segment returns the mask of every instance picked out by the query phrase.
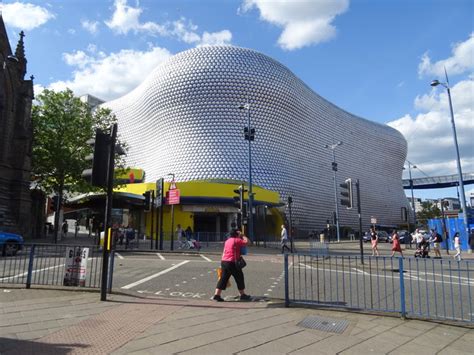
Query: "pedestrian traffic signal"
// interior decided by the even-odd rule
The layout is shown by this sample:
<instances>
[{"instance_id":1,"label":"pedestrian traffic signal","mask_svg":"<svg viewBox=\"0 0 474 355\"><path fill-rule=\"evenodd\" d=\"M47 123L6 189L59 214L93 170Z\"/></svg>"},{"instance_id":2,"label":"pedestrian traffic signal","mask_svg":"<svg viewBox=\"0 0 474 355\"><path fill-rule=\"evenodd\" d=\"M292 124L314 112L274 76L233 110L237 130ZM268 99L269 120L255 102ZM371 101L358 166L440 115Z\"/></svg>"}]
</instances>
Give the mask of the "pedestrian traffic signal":
<instances>
[{"instance_id":1,"label":"pedestrian traffic signal","mask_svg":"<svg viewBox=\"0 0 474 355\"><path fill-rule=\"evenodd\" d=\"M349 178L344 181L346 182L339 184L342 189L340 193L343 198L341 200L341 205L345 205L347 209L352 209L353 207L353 201L352 184L352 180Z\"/></svg>"},{"instance_id":2,"label":"pedestrian traffic signal","mask_svg":"<svg viewBox=\"0 0 474 355\"><path fill-rule=\"evenodd\" d=\"M144 202L144 211L147 212L151 211L151 191L146 191L143 195L145 199Z\"/></svg>"},{"instance_id":3,"label":"pedestrian traffic signal","mask_svg":"<svg viewBox=\"0 0 474 355\"><path fill-rule=\"evenodd\" d=\"M247 140L254 141L255 137L255 130L254 128L250 128L250 132L249 134L249 129L248 127L244 127L244 134L245 140Z\"/></svg>"},{"instance_id":4,"label":"pedestrian traffic signal","mask_svg":"<svg viewBox=\"0 0 474 355\"><path fill-rule=\"evenodd\" d=\"M93 149L93 154L86 157L86 161L90 162L91 168L85 169L82 173L82 177L83 177L94 186L106 188L107 187L108 175L108 170L110 155L111 138L109 134L97 128L95 139L92 139L87 142Z\"/></svg>"}]
</instances>

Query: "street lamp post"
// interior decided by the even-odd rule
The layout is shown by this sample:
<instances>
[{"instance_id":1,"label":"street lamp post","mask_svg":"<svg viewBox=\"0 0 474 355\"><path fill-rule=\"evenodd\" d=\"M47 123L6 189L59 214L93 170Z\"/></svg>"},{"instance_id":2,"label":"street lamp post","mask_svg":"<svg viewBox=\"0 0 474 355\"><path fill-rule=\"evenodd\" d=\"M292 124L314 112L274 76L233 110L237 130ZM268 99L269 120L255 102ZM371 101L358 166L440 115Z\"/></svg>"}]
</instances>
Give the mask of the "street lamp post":
<instances>
[{"instance_id":1,"label":"street lamp post","mask_svg":"<svg viewBox=\"0 0 474 355\"><path fill-rule=\"evenodd\" d=\"M454 117L452 102L450 91L449 81L447 73L445 68L446 83L439 82L438 80L433 80L430 85L434 87L441 85L446 88L448 95L450 111L452 129L454 141L456 152L456 156L458 175L459 181L460 195L461 193L460 201L464 216L464 223L466 230L466 236L470 235L469 234L468 227L468 215L466 207L464 186L462 172L460 157L459 148L457 138L456 128L455 124Z\"/></svg>"},{"instance_id":2,"label":"street lamp post","mask_svg":"<svg viewBox=\"0 0 474 355\"><path fill-rule=\"evenodd\" d=\"M413 165L408 161L407 160L409 173L409 178L411 193L411 198L413 213L414 223L414 227L416 230L417 226L416 212L413 187L413 181L411 172L411 168L417 168L417 166L415 165Z\"/></svg>"},{"instance_id":3,"label":"street lamp post","mask_svg":"<svg viewBox=\"0 0 474 355\"><path fill-rule=\"evenodd\" d=\"M239 109L247 109L248 126L244 128L244 135L246 140L248 140L248 171L249 177L248 186L249 184L248 193L248 237L253 241L253 203L252 180L252 168L251 145L251 141L253 141L255 136L255 129L251 127L250 103L248 102L244 105L239 106Z\"/></svg>"},{"instance_id":4,"label":"street lamp post","mask_svg":"<svg viewBox=\"0 0 474 355\"><path fill-rule=\"evenodd\" d=\"M334 170L334 191L336 214L336 226L337 242L340 242L340 236L339 217L338 197L337 194L337 178L336 174L337 170L337 164L336 162L335 151L336 148L344 143L342 141L338 141L338 142L330 145L326 144L324 147L332 150L333 157L332 168L333 172Z\"/></svg>"}]
</instances>

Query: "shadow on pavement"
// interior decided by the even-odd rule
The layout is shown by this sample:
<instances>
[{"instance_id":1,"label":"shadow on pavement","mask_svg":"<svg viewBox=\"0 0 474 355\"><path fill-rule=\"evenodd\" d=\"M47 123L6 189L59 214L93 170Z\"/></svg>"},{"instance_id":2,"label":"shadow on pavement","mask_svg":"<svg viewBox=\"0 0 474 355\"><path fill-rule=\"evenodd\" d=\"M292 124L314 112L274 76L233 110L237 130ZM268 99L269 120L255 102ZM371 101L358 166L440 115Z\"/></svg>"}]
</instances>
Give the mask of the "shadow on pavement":
<instances>
[{"instance_id":1,"label":"shadow on pavement","mask_svg":"<svg viewBox=\"0 0 474 355\"><path fill-rule=\"evenodd\" d=\"M4 355L11 354L36 354L34 355L43 354L56 354L54 355L70 354L74 349L87 347L86 345L80 344L53 344L41 343L40 341L22 340L7 338L0 337L0 354Z\"/></svg>"}]
</instances>

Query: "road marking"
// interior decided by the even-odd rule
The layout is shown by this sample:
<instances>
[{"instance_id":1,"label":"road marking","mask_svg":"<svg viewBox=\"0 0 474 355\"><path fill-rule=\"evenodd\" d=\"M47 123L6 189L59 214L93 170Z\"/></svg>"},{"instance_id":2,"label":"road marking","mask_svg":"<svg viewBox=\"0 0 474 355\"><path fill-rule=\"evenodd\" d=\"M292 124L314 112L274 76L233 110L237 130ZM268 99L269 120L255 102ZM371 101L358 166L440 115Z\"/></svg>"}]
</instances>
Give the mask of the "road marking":
<instances>
[{"instance_id":1,"label":"road marking","mask_svg":"<svg viewBox=\"0 0 474 355\"><path fill-rule=\"evenodd\" d=\"M136 286L153 279L169 272L189 262L189 260L184 260L184 261L169 268L140 280L130 284L122 287L122 289L130 289Z\"/></svg>"},{"instance_id":2,"label":"road marking","mask_svg":"<svg viewBox=\"0 0 474 355\"><path fill-rule=\"evenodd\" d=\"M22 277L29 274L26 272L24 273L15 275L7 277L1 278L0 277L0 281L12 279ZM35 273L39 272L53 269L65 266L65 264L61 264L59 265L58 265L42 269L32 271Z\"/></svg>"},{"instance_id":3,"label":"road marking","mask_svg":"<svg viewBox=\"0 0 474 355\"><path fill-rule=\"evenodd\" d=\"M203 259L209 262L211 262L213 261L209 258L201 254L199 254Z\"/></svg>"},{"instance_id":4,"label":"road marking","mask_svg":"<svg viewBox=\"0 0 474 355\"><path fill-rule=\"evenodd\" d=\"M370 274L362 270L356 268L352 268L352 270L358 271L356 272L363 274L368 275Z\"/></svg>"},{"instance_id":5,"label":"road marking","mask_svg":"<svg viewBox=\"0 0 474 355\"><path fill-rule=\"evenodd\" d=\"M117 252L115 252L115 254L118 258L122 260L123 259L125 258L120 254Z\"/></svg>"},{"instance_id":6,"label":"road marking","mask_svg":"<svg viewBox=\"0 0 474 355\"><path fill-rule=\"evenodd\" d=\"M156 253L157 256L162 260L166 260L162 255L161 253Z\"/></svg>"}]
</instances>

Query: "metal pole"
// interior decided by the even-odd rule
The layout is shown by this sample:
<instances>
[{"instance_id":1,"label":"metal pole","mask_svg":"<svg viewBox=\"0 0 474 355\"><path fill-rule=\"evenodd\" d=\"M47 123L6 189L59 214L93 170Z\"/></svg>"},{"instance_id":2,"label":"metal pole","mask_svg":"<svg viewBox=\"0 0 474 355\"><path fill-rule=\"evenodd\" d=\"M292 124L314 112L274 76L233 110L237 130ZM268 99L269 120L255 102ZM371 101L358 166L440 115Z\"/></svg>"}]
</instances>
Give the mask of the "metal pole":
<instances>
[{"instance_id":1,"label":"metal pole","mask_svg":"<svg viewBox=\"0 0 474 355\"><path fill-rule=\"evenodd\" d=\"M456 158L458 174L459 181L460 195L460 201L464 216L464 223L466 230L466 236L469 236L468 223L468 215L465 200L465 193L461 165L460 156L457 138L452 102L449 85L447 74L446 75L447 83L448 85L446 86L448 94L450 110L451 117L451 121L456 153Z\"/></svg>"},{"instance_id":2,"label":"metal pole","mask_svg":"<svg viewBox=\"0 0 474 355\"><path fill-rule=\"evenodd\" d=\"M248 132L249 136L248 143L248 152L249 174L249 187L248 212L249 216L248 223L248 234L249 238L253 241L253 235L254 237L253 230L253 203L252 180L252 168L251 145L251 123L250 108L250 104L247 100L248 120Z\"/></svg>"},{"instance_id":3,"label":"metal pole","mask_svg":"<svg viewBox=\"0 0 474 355\"><path fill-rule=\"evenodd\" d=\"M337 241L339 244L340 240L340 236L339 219L339 209L338 205L337 188L337 174L336 176L337 168L335 154L335 145L332 149L333 155L333 161L334 181L334 195L335 199L336 215L336 227Z\"/></svg>"},{"instance_id":4,"label":"metal pole","mask_svg":"<svg viewBox=\"0 0 474 355\"><path fill-rule=\"evenodd\" d=\"M409 178L411 191L411 196L413 212L414 222L414 227L416 230L417 225L416 214L415 202L414 198L413 185L413 181L411 171L411 163L408 161L409 174Z\"/></svg>"},{"instance_id":5,"label":"metal pole","mask_svg":"<svg viewBox=\"0 0 474 355\"><path fill-rule=\"evenodd\" d=\"M170 250L174 251L174 205L171 205L171 245Z\"/></svg>"},{"instance_id":6,"label":"metal pole","mask_svg":"<svg viewBox=\"0 0 474 355\"><path fill-rule=\"evenodd\" d=\"M293 236L292 229L292 201L290 201L291 196L290 198L289 196L288 207L289 205L289 216L290 214L289 223L289 229L290 245L291 251L293 254L294 250Z\"/></svg>"},{"instance_id":7,"label":"metal pole","mask_svg":"<svg viewBox=\"0 0 474 355\"><path fill-rule=\"evenodd\" d=\"M265 205L264 208L264 222L263 220L264 227L263 232L264 230L263 237L263 244L265 249L266 247L266 218L268 206Z\"/></svg>"},{"instance_id":8,"label":"metal pole","mask_svg":"<svg viewBox=\"0 0 474 355\"><path fill-rule=\"evenodd\" d=\"M154 204L155 194L154 190L151 190L151 206L150 211L151 216L150 235L150 250L153 250L153 242L154 224Z\"/></svg>"},{"instance_id":9,"label":"metal pole","mask_svg":"<svg viewBox=\"0 0 474 355\"><path fill-rule=\"evenodd\" d=\"M164 203L163 199L164 189L164 180L162 180L161 183L161 194L160 199L161 197L160 214L160 218L159 237L159 250L163 250L163 226L164 220L163 222Z\"/></svg>"},{"instance_id":10,"label":"metal pole","mask_svg":"<svg viewBox=\"0 0 474 355\"><path fill-rule=\"evenodd\" d=\"M106 301L107 289L108 264L109 262L109 226L111 221L111 217L113 198L113 190L114 168L115 148L117 133L117 124L113 124L112 129L111 138L109 148L110 148L108 165L107 188L106 213L104 227L105 228L104 237L102 268L101 289L101 301Z\"/></svg>"},{"instance_id":11,"label":"metal pole","mask_svg":"<svg viewBox=\"0 0 474 355\"><path fill-rule=\"evenodd\" d=\"M443 230L444 238L446 245L446 254L449 255L449 251L448 234L446 224L444 206L444 201L445 200L441 199L441 208L442 214Z\"/></svg>"},{"instance_id":12,"label":"metal pole","mask_svg":"<svg viewBox=\"0 0 474 355\"><path fill-rule=\"evenodd\" d=\"M356 182L357 203L358 212L359 226L359 240L360 252L361 262L363 265L364 261L363 256L364 256L363 249L363 245L362 226L361 210L360 195L360 188L359 179L357 179Z\"/></svg>"}]
</instances>

